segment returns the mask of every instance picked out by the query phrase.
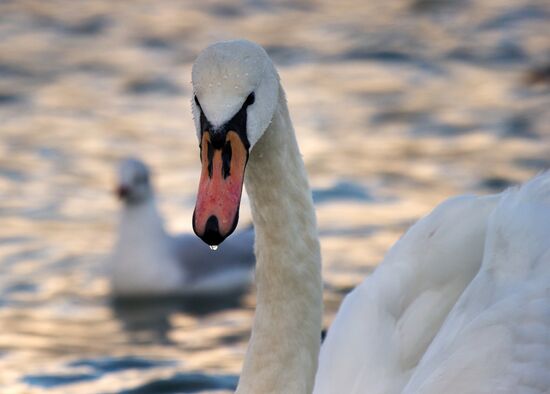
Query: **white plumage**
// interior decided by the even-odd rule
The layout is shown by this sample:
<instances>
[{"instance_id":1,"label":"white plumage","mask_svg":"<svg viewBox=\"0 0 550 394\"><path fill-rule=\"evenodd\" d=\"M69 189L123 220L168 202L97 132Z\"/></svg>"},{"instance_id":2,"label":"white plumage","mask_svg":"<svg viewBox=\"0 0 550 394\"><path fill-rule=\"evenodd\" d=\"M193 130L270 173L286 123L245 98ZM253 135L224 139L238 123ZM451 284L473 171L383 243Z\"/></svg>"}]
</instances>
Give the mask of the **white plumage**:
<instances>
[{"instance_id":1,"label":"white plumage","mask_svg":"<svg viewBox=\"0 0 550 394\"><path fill-rule=\"evenodd\" d=\"M238 389L238 393L310 393L315 380L314 393L548 393L550 389L550 174L539 176L520 189L489 197L462 196L446 201L417 223L396 243L374 273L345 298L321 350L317 373L315 378L321 316L320 259L313 203L283 92L273 65L260 47L247 41L217 43L202 52L193 68L194 92L201 97L202 111L221 125L233 116L231 109L240 107L250 92L255 92L258 104L248 107L247 133L252 142L246 180L256 227L258 263L256 276L258 299L253 329ZM201 110L193 104L196 119Z\"/></svg>"},{"instance_id":2,"label":"white plumage","mask_svg":"<svg viewBox=\"0 0 550 394\"><path fill-rule=\"evenodd\" d=\"M548 393L550 389L550 173L531 180L522 187L504 193L489 220L481 269L462 294L420 362L404 393L438 393L454 391L464 393Z\"/></svg>"},{"instance_id":3,"label":"white plumage","mask_svg":"<svg viewBox=\"0 0 550 394\"><path fill-rule=\"evenodd\" d=\"M239 232L218 250L213 252L193 234L171 235L166 232L162 218L158 212L147 166L141 161L134 159L127 159L120 163L118 174L118 193L122 202L117 239L108 261L108 267L113 294L117 296L216 295L245 290L251 283L255 261L253 252L254 232L252 228Z\"/></svg>"},{"instance_id":4,"label":"white plumage","mask_svg":"<svg viewBox=\"0 0 550 394\"><path fill-rule=\"evenodd\" d=\"M329 331L322 348L316 386L316 393L334 393L345 386L345 393L371 392L376 393L399 393L405 385L457 299L476 273L481 263L488 217L498 201L497 197L480 198L466 196L451 199L440 205L430 214L416 223L390 250L384 260L370 276L346 297Z\"/></svg>"},{"instance_id":5,"label":"white plumage","mask_svg":"<svg viewBox=\"0 0 550 394\"><path fill-rule=\"evenodd\" d=\"M532 180L520 189L511 190L500 195L485 197L458 197L441 204L429 215L419 221L399 240L373 274L346 297L322 347L315 393L544 393L550 390L550 248L550 173Z\"/></svg>"}]
</instances>

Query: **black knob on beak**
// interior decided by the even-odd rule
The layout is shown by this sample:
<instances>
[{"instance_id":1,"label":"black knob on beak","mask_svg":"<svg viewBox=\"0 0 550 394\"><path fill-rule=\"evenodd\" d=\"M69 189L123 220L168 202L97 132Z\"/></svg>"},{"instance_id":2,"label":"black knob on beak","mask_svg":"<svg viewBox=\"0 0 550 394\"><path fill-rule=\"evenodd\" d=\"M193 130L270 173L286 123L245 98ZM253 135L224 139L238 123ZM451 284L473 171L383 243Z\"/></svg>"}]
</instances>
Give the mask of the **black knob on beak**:
<instances>
[{"instance_id":1,"label":"black knob on beak","mask_svg":"<svg viewBox=\"0 0 550 394\"><path fill-rule=\"evenodd\" d=\"M212 215L208 219L206 223L205 228L204 234L201 235L197 234L206 244L212 246L216 246L222 243L226 237L222 236L219 230L219 224L218 220L216 216Z\"/></svg>"}]
</instances>

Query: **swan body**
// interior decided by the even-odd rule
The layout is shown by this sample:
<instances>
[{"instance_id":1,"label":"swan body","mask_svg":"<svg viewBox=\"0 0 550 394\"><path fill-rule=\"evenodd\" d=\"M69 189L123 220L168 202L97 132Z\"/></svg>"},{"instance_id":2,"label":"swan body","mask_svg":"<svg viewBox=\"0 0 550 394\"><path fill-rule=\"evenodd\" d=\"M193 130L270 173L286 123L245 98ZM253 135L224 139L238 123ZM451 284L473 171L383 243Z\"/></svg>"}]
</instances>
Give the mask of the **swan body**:
<instances>
[{"instance_id":1,"label":"swan body","mask_svg":"<svg viewBox=\"0 0 550 394\"><path fill-rule=\"evenodd\" d=\"M550 355L550 293L548 275L550 271L550 203L550 174L539 177L518 190L487 197L462 196L446 201L412 227L394 246L374 273L345 298L319 354L322 305L319 246L313 205L305 171L281 86L273 65L261 47L243 40L214 44L201 53L193 67L194 98L192 106L201 149L202 172L193 224L195 233L208 243L221 243L233 230L229 223L238 218L235 203L239 198L243 179L249 194L256 230L257 282L257 305L252 332L237 393L439 393L443 392L482 393L548 392L550 388L546 372ZM229 191L229 199L220 198L221 191Z\"/></svg>"},{"instance_id":2,"label":"swan body","mask_svg":"<svg viewBox=\"0 0 550 394\"><path fill-rule=\"evenodd\" d=\"M210 253L210 249L192 234L173 236L166 232L162 218L158 211L149 178L149 170L143 162L135 159L126 159L119 166L118 194L122 201L117 240L110 257L108 266L113 294L117 296L216 295L223 293L243 291L250 284L255 261L253 253L254 232L251 228L238 233L233 242L229 243L215 253Z\"/></svg>"},{"instance_id":3,"label":"swan body","mask_svg":"<svg viewBox=\"0 0 550 394\"><path fill-rule=\"evenodd\" d=\"M373 274L345 298L321 350L320 365L316 379L315 393L336 393L342 390L347 393L546 393L550 388L550 243L550 173L534 179L519 189L488 197L461 197L452 199L440 205L429 215L419 221L399 240Z\"/></svg>"},{"instance_id":4,"label":"swan body","mask_svg":"<svg viewBox=\"0 0 550 394\"><path fill-rule=\"evenodd\" d=\"M414 374L404 389L404 393L437 393L452 390L463 393L550 393L550 172L530 181L518 189L508 191L503 194L489 219L482 264L479 271L463 292L422 358Z\"/></svg>"},{"instance_id":5,"label":"swan body","mask_svg":"<svg viewBox=\"0 0 550 394\"><path fill-rule=\"evenodd\" d=\"M316 393L335 393L343 389L347 393L399 393L410 378L416 366L440 328L447 315L464 289L476 274L481 263L488 218L498 201L498 196L484 197L462 196L445 201L431 213L412 226L408 231L392 248L378 268L348 295L343 302L323 344L316 384Z\"/></svg>"}]
</instances>

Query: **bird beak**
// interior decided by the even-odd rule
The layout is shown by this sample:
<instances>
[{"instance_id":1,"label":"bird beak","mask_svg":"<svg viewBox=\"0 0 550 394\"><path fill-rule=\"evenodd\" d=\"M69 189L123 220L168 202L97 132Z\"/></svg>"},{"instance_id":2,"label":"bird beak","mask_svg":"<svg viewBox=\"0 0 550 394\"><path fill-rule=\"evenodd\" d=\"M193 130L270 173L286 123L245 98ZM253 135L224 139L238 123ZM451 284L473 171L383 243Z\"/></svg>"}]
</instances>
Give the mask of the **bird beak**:
<instances>
[{"instance_id":1,"label":"bird beak","mask_svg":"<svg viewBox=\"0 0 550 394\"><path fill-rule=\"evenodd\" d=\"M126 199L129 194L129 189L127 186L123 185L119 185L116 189L115 192L116 196L121 200L122 200Z\"/></svg>"},{"instance_id":2,"label":"bird beak","mask_svg":"<svg viewBox=\"0 0 550 394\"><path fill-rule=\"evenodd\" d=\"M229 130L224 137L217 135L214 142L210 131L203 131L200 145L202 169L196 204L193 216L193 230L208 245L217 246L234 231L238 223L239 209L246 165L248 158L248 150L240 135L235 131Z\"/></svg>"}]
</instances>

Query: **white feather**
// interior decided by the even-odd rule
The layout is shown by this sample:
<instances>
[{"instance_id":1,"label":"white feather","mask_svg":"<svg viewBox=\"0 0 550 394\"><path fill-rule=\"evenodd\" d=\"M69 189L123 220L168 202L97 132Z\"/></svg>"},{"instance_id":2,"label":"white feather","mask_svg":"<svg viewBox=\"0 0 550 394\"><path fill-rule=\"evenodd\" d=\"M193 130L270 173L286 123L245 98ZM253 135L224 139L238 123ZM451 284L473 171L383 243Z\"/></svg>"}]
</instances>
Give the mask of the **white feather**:
<instances>
[{"instance_id":1,"label":"white feather","mask_svg":"<svg viewBox=\"0 0 550 394\"><path fill-rule=\"evenodd\" d=\"M487 219L499 197L478 198L465 196L448 200L439 206L430 214L416 223L393 247L379 266L365 281L346 297L329 331L321 352L315 393L335 393L340 391L348 393L398 393L404 387L418 363L461 293L477 272L482 260Z\"/></svg>"},{"instance_id":2,"label":"white feather","mask_svg":"<svg viewBox=\"0 0 550 394\"><path fill-rule=\"evenodd\" d=\"M439 393L451 390L464 393L548 393L550 389L550 175L534 178L521 188L504 194L490 218L482 267L460 298L421 361L406 389L405 393Z\"/></svg>"},{"instance_id":3,"label":"white feather","mask_svg":"<svg viewBox=\"0 0 550 394\"><path fill-rule=\"evenodd\" d=\"M115 296L186 295L214 295L245 290L252 281L254 264L253 244L254 240L254 232L251 228L240 232L226 242L215 252L193 234L186 234L175 237L165 231L163 220L158 211L150 182L135 182L149 175L144 163L131 158L121 163L119 171L119 184L126 188L129 198L122 204L116 242L108 262L112 290Z\"/></svg>"},{"instance_id":4,"label":"white feather","mask_svg":"<svg viewBox=\"0 0 550 394\"><path fill-rule=\"evenodd\" d=\"M314 393L534 393L549 392L550 316L549 312L550 254L550 173L528 183L518 191L487 197L464 196L448 200L413 226L394 246L374 273L345 298L321 350ZM206 49L199 57L193 68L194 91L204 103L205 114L220 124L228 120L253 88L258 102L248 108L247 134L252 146L246 180L258 236L257 248L258 260L257 278L258 300L253 330L238 389L238 393L309 393L313 384L321 313L320 260L314 212L305 172L284 97L276 72L263 49L245 40L216 44ZM237 95L230 89L236 85Z\"/></svg>"}]
</instances>

